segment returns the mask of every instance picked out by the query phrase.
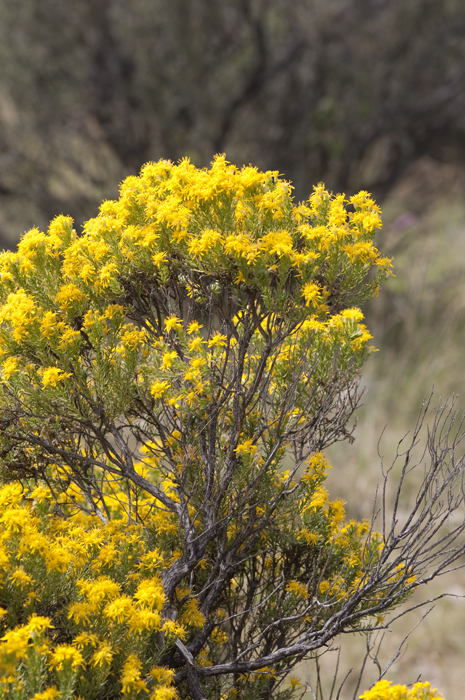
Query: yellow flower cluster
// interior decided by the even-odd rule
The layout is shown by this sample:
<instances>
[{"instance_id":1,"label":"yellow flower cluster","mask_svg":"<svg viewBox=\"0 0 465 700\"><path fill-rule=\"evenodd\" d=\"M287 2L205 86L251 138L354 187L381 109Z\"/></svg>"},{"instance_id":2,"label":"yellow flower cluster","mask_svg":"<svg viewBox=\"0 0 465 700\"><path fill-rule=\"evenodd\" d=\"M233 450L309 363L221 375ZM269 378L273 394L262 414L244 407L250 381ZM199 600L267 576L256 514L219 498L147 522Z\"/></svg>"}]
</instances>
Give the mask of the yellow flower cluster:
<instances>
[{"instance_id":1,"label":"yellow flower cluster","mask_svg":"<svg viewBox=\"0 0 465 700\"><path fill-rule=\"evenodd\" d=\"M0 267L4 304L0 314L0 323L7 323L18 342L26 337L33 317L48 298L46 313L61 312L65 318L56 317L56 323L81 312L89 305L122 293L121 281L137 274L149 274L163 284L175 264L179 283L183 277L186 293L199 301L203 295L199 274L208 273L214 279L221 279L223 288L243 283L256 286L269 302L273 294L278 305L279 288L285 289L291 279L301 285L301 297L307 306L318 308L334 293L328 283L315 281L314 277L327 268L329 279L339 279L340 293L353 294L369 266L376 265L380 273L379 281L366 287L373 291L382 277L389 273L390 261L380 256L373 244L374 231L381 226L379 209L367 193L362 192L346 200L343 195L332 196L320 184L307 202L295 206L291 194L292 187L274 172L260 172L251 166L239 169L227 162L223 156L216 156L210 170L199 170L186 159L175 165L164 160L144 166L139 177L129 177L122 183L119 201L104 202L98 217L87 222L84 237L77 238L70 217L59 216L51 224L47 235L34 229L24 236L16 252L0 255ZM39 296L32 280L45 273L47 283ZM300 304L298 293L286 303ZM345 207L348 203L356 210L349 213Z\"/></svg>"},{"instance_id":2,"label":"yellow flower cluster","mask_svg":"<svg viewBox=\"0 0 465 700\"><path fill-rule=\"evenodd\" d=\"M36 312L36 306L33 297L23 290L25 289L19 288L17 292L9 294L6 300L0 310L0 324L8 323L11 328L13 339L18 342L23 340L28 337L28 331Z\"/></svg>"},{"instance_id":3,"label":"yellow flower cluster","mask_svg":"<svg viewBox=\"0 0 465 700\"><path fill-rule=\"evenodd\" d=\"M49 367L44 369L42 375L42 385L45 387L49 386L56 387L59 382L64 380L72 375L72 373L67 373L60 369L56 367Z\"/></svg>"},{"instance_id":4,"label":"yellow flower cluster","mask_svg":"<svg viewBox=\"0 0 465 700\"><path fill-rule=\"evenodd\" d=\"M114 520L104 527L94 518L80 516L61 519L51 517L50 491L44 484L25 492L21 484L13 482L0 488L0 597L9 604L0 610L0 693L5 693L21 680L32 678L32 668L41 668L40 693L45 700L51 700L68 687L71 678L77 698L87 681L102 685L111 682L119 684L124 696L138 690L146 698L174 700L177 696L172 684L174 674L167 668L153 666L149 642L153 630L164 634L167 640L186 637L186 627L162 616L165 598L158 570L165 567L165 558L158 550L150 550L143 528L134 525L128 528L124 521ZM53 628L73 641L67 644L53 643ZM186 611L186 623L191 624L196 607L193 601ZM149 674L158 681L150 690L146 681ZM18 621L17 610L26 622ZM203 624L197 610L197 624ZM148 519L145 529L153 527Z\"/></svg>"},{"instance_id":5,"label":"yellow flower cluster","mask_svg":"<svg viewBox=\"0 0 465 700\"><path fill-rule=\"evenodd\" d=\"M308 592L307 588L304 584L297 582L299 581L291 580L286 589L286 590L294 594L303 598L308 598Z\"/></svg>"},{"instance_id":6,"label":"yellow flower cluster","mask_svg":"<svg viewBox=\"0 0 465 700\"><path fill-rule=\"evenodd\" d=\"M429 682L420 682L416 683L409 689L404 685L392 685L388 680L383 680L378 682L369 690L365 692L360 696L360 700L432 700L434 699L443 700L443 696L435 689L432 689Z\"/></svg>"}]
</instances>

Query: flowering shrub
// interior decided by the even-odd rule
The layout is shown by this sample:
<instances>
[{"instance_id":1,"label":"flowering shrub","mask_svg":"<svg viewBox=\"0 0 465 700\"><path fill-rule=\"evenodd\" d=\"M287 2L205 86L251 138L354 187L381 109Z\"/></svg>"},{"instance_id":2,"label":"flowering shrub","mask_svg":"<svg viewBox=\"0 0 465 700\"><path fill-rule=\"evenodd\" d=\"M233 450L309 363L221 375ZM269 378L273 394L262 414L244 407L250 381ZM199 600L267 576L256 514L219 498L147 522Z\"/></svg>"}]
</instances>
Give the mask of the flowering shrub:
<instances>
[{"instance_id":1,"label":"flowering shrub","mask_svg":"<svg viewBox=\"0 0 465 700\"><path fill-rule=\"evenodd\" d=\"M368 522L346 521L343 501L330 499L324 487L328 465L322 450L333 442L351 437L347 425L356 407L359 369L370 352L370 337L357 304L373 295L390 271L390 261L379 254L372 241L380 222L379 209L365 191L349 199L332 195L319 185L306 203L294 204L290 185L272 172L262 173L251 167L237 169L218 156L209 170L198 170L187 161L150 163L122 184L119 201L105 203L78 237L69 218L56 217L46 234L34 229L23 237L16 252L0 255L0 468L5 485L0 494L2 640L2 694L9 698L95 697L224 698L290 697L296 686L283 683L292 665L328 645L342 631L383 627L383 614L409 596L423 571L423 548L409 552L425 519L413 520L400 540L393 530L378 534Z\"/></svg>"}]
</instances>

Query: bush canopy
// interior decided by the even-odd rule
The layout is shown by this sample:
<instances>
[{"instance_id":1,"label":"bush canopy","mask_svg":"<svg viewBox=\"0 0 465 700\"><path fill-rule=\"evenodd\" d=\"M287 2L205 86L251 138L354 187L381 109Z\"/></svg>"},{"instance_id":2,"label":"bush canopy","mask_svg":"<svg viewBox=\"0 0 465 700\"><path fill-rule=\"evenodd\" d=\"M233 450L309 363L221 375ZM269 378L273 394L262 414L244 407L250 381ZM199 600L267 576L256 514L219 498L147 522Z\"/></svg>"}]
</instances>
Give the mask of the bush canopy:
<instances>
[{"instance_id":1,"label":"bush canopy","mask_svg":"<svg viewBox=\"0 0 465 700\"><path fill-rule=\"evenodd\" d=\"M421 581L431 536L438 532L444 497L457 484L457 462L446 479L445 454L431 464L409 524L397 534L397 518L379 534L370 523L346 520L343 500L331 500L323 485L329 466L322 450L330 444L351 437L350 420L357 405L359 372L370 351L370 336L357 305L376 294L392 265L373 245L374 233L381 225L379 209L367 193L333 196L319 184L306 202L294 204L291 185L274 172L260 172L251 166L239 169L217 155L208 171L195 168L189 161L150 163L122 183L119 200L103 202L98 216L86 223L83 236L76 235L70 217L55 217L46 235L35 228L23 237L16 251L0 255L0 467L3 480L0 559L4 571L0 583L4 635L0 643L1 697L50 700L54 697L127 698L289 698L301 685L289 673L296 664L332 643L342 631L382 628L384 614L404 600ZM433 501L428 497L440 471L443 479Z\"/></svg>"}]
</instances>

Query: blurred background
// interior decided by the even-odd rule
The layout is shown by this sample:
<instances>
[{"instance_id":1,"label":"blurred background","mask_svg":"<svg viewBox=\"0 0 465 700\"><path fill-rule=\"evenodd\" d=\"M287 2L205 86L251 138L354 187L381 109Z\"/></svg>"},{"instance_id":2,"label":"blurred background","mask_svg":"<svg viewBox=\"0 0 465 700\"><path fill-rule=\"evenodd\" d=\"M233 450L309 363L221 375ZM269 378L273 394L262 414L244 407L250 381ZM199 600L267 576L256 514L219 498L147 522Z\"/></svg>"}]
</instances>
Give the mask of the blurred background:
<instances>
[{"instance_id":1,"label":"blurred background","mask_svg":"<svg viewBox=\"0 0 465 700\"><path fill-rule=\"evenodd\" d=\"M55 214L74 216L77 228L96 212L102 199L117 197L119 182L149 160L189 158L199 167L207 166L216 152L225 152L229 161L277 170L294 183L296 199L306 198L317 181L349 195L362 188L371 191L382 207L384 224L377 237L380 250L394 258L395 276L366 308L367 321L380 351L369 359L361 381L367 388L353 444L333 447L332 495L345 497L351 517L370 517L374 491L380 476L378 441L384 429L381 450L389 463L399 439L413 426L423 398L435 387L435 401L458 392L458 408L465 408L465 3L461 0L189 0L20 0L0 0L0 247L14 248L23 232L36 225L43 229ZM449 700L461 700L465 683L465 599L443 599L412 636L390 678L406 683L414 682L419 675L437 685ZM458 595L465 594L465 571L458 571L421 593L426 598L447 589ZM421 615L417 613L384 640L387 659ZM356 666L360 648L352 641L345 645L343 663ZM348 684L345 697L353 694Z\"/></svg>"}]
</instances>

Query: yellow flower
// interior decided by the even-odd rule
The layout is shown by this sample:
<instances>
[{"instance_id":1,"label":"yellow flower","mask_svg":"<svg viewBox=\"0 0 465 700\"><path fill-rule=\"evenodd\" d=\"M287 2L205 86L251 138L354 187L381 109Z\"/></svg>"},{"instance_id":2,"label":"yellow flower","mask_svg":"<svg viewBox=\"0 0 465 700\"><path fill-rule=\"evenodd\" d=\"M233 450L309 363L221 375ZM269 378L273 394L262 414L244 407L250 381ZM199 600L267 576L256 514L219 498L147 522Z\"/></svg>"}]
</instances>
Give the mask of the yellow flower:
<instances>
[{"instance_id":1,"label":"yellow flower","mask_svg":"<svg viewBox=\"0 0 465 700\"><path fill-rule=\"evenodd\" d=\"M120 624L124 622L130 618L133 610L132 600L127 596L122 596L115 599L104 608L104 616L115 621Z\"/></svg>"},{"instance_id":2,"label":"yellow flower","mask_svg":"<svg viewBox=\"0 0 465 700\"><path fill-rule=\"evenodd\" d=\"M108 263L102 267L99 273L97 283L97 289L104 289L109 286L110 282L114 280L118 269L117 265L114 263Z\"/></svg>"},{"instance_id":3,"label":"yellow flower","mask_svg":"<svg viewBox=\"0 0 465 700\"><path fill-rule=\"evenodd\" d=\"M103 316L104 317L112 320L116 318L122 318L124 315L124 307L120 305L116 304L112 304L107 307Z\"/></svg>"},{"instance_id":4,"label":"yellow flower","mask_svg":"<svg viewBox=\"0 0 465 700\"><path fill-rule=\"evenodd\" d=\"M217 644L221 646L223 646L228 642L229 638L227 633L223 630L218 627L216 627L213 631L211 635L211 640Z\"/></svg>"},{"instance_id":5,"label":"yellow flower","mask_svg":"<svg viewBox=\"0 0 465 700\"><path fill-rule=\"evenodd\" d=\"M318 258L318 254L314 252L308 251L304 253L299 253L293 250L290 253L290 257L295 265L300 268L301 266L309 263Z\"/></svg>"},{"instance_id":6,"label":"yellow flower","mask_svg":"<svg viewBox=\"0 0 465 700\"><path fill-rule=\"evenodd\" d=\"M200 348L205 341L203 341L201 337L196 337L191 340L189 344L189 348L191 352L194 352Z\"/></svg>"},{"instance_id":7,"label":"yellow flower","mask_svg":"<svg viewBox=\"0 0 465 700\"><path fill-rule=\"evenodd\" d=\"M354 350L359 350L365 345L368 340L372 339L373 336L369 333L364 325L360 323L358 330L353 335L353 340L351 341L351 345Z\"/></svg>"},{"instance_id":8,"label":"yellow flower","mask_svg":"<svg viewBox=\"0 0 465 700\"><path fill-rule=\"evenodd\" d=\"M165 326L167 331L169 332L172 330L178 330L176 331L182 330L183 326L182 325L182 320L177 317L174 315L171 316L165 319Z\"/></svg>"},{"instance_id":9,"label":"yellow flower","mask_svg":"<svg viewBox=\"0 0 465 700\"><path fill-rule=\"evenodd\" d=\"M436 689L431 689L429 682L420 683L422 682L415 683L410 690L404 685L392 685L390 681L382 680L376 683L371 689L359 696L360 700L431 700L435 699L440 700L444 700Z\"/></svg>"},{"instance_id":10,"label":"yellow flower","mask_svg":"<svg viewBox=\"0 0 465 700\"><path fill-rule=\"evenodd\" d=\"M149 676L158 684L168 685L173 682L175 674L174 670L164 667L158 667L156 666L151 669Z\"/></svg>"},{"instance_id":11,"label":"yellow flower","mask_svg":"<svg viewBox=\"0 0 465 700\"><path fill-rule=\"evenodd\" d=\"M59 320L57 314L51 311L46 311L42 318L41 322L40 327L41 332L44 338L50 338L53 334L57 327Z\"/></svg>"},{"instance_id":12,"label":"yellow flower","mask_svg":"<svg viewBox=\"0 0 465 700\"><path fill-rule=\"evenodd\" d=\"M299 539L304 539L307 545L308 544L316 544L318 540L318 536L315 532L311 532L308 528L303 528L299 531L298 535Z\"/></svg>"},{"instance_id":13,"label":"yellow flower","mask_svg":"<svg viewBox=\"0 0 465 700\"><path fill-rule=\"evenodd\" d=\"M197 370L192 369L185 373L184 377L184 381L194 381L198 379L200 379L200 370L196 369Z\"/></svg>"},{"instance_id":14,"label":"yellow flower","mask_svg":"<svg viewBox=\"0 0 465 700\"><path fill-rule=\"evenodd\" d=\"M161 398L166 391L170 388L170 384L166 381L156 381L151 387L150 391L154 398Z\"/></svg>"},{"instance_id":15,"label":"yellow flower","mask_svg":"<svg viewBox=\"0 0 465 700\"><path fill-rule=\"evenodd\" d=\"M84 666L84 661L82 655L77 649L69 645L59 645L54 650L50 663L52 667L62 670L64 666L72 665L71 666L74 670L79 666Z\"/></svg>"},{"instance_id":16,"label":"yellow flower","mask_svg":"<svg viewBox=\"0 0 465 700\"><path fill-rule=\"evenodd\" d=\"M45 243L47 238L46 235L37 228L34 228L23 235L18 245L18 252L21 257L30 258L34 258L38 250L45 247Z\"/></svg>"},{"instance_id":17,"label":"yellow flower","mask_svg":"<svg viewBox=\"0 0 465 700\"><path fill-rule=\"evenodd\" d=\"M50 687L43 691L35 694L31 700L54 700L60 696L61 696L61 692L54 686L50 686Z\"/></svg>"},{"instance_id":18,"label":"yellow flower","mask_svg":"<svg viewBox=\"0 0 465 700\"><path fill-rule=\"evenodd\" d=\"M71 283L60 287L60 292L55 296L55 300L63 310L67 309L75 302L80 302L84 300L86 296L75 284Z\"/></svg>"},{"instance_id":19,"label":"yellow flower","mask_svg":"<svg viewBox=\"0 0 465 700\"><path fill-rule=\"evenodd\" d=\"M193 390L186 395L186 397L189 407L192 407L198 400L198 398L195 392Z\"/></svg>"},{"instance_id":20,"label":"yellow flower","mask_svg":"<svg viewBox=\"0 0 465 700\"><path fill-rule=\"evenodd\" d=\"M79 277L87 284L95 277L96 271L94 266L88 263L84 264L79 274Z\"/></svg>"},{"instance_id":21,"label":"yellow flower","mask_svg":"<svg viewBox=\"0 0 465 700\"><path fill-rule=\"evenodd\" d=\"M130 654L127 659L123 667L123 671L120 679L122 686L122 691L124 695L134 690L146 690L146 683L142 680L141 675L142 664L138 657L134 654Z\"/></svg>"},{"instance_id":22,"label":"yellow flower","mask_svg":"<svg viewBox=\"0 0 465 700\"><path fill-rule=\"evenodd\" d=\"M191 361L191 365L194 369L198 369L203 365L207 362L206 361L205 358L199 357L200 358L196 358Z\"/></svg>"},{"instance_id":23,"label":"yellow flower","mask_svg":"<svg viewBox=\"0 0 465 700\"><path fill-rule=\"evenodd\" d=\"M216 332L210 339L208 342L208 347L223 347L227 345L227 339L225 335L222 335L218 332Z\"/></svg>"},{"instance_id":24,"label":"yellow flower","mask_svg":"<svg viewBox=\"0 0 465 700\"><path fill-rule=\"evenodd\" d=\"M238 454L247 454L254 455L258 449L258 445L253 445L253 439L248 439L237 446L234 451Z\"/></svg>"},{"instance_id":25,"label":"yellow flower","mask_svg":"<svg viewBox=\"0 0 465 700\"><path fill-rule=\"evenodd\" d=\"M65 572L73 559L73 553L62 547L54 546L47 551L45 558L48 572L55 570L62 572Z\"/></svg>"},{"instance_id":26,"label":"yellow flower","mask_svg":"<svg viewBox=\"0 0 465 700\"><path fill-rule=\"evenodd\" d=\"M39 485L30 493L30 497L34 499L35 501L40 502L47 500L51 498L51 492L49 488L43 485Z\"/></svg>"},{"instance_id":27,"label":"yellow flower","mask_svg":"<svg viewBox=\"0 0 465 700\"><path fill-rule=\"evenodd\" d=\"M198 323L197 321L192 321L189 325L187 330L188 334L197 333L198 333L203 326Z\"/></svg>"},{"instance_id":28,"label":"yellow flower","mask_svg":"<svg viewBox=\"0 0 465 700\"><path fill-rule=\"evenodd\" d=\"M146 579L141 581L134 596L140 603L144 604L150 608L154 608L157 610L162 610L165 600L162 584L156 579Z\"/></svg>"},{"instance_id":29,"label":"yellow flower","mask_svg":"<svg viewBox=\"0 0 465 700\"><path fill-rule=\"evenodd\" d=\"M245 234L240 233L238 234L232 234L226 237L225 242L224 249L227 254L234 253L238 257L247 257L253 245L253 241Z\"/></svg>"},{"instance_id":30,"label":"yellow flower","mask_svg":"<svg viewBox=\"0 0 465 700\"><path fill-rule=\"evenodd\" d=\"M66 349L68 345L72 345L75 341L80 339L81 335L79 331L76 331L70 328L67 328L62 335L59 345L60 349Z\"/></svg>"},{"instance_id":31,"label":"yellow flower","mask_svg":"<svg viewBox=\"0 0 465 700\"><path fill-rule=\"evenodd\" d=\"M88 645L94 647L98 646L99 640L96 634L85 632L78 635L74 638L74 644L79 650L83 649Z\"/></svg>"},{"instance_id":32,"label":"yellow flower","mask_svg":"<svg viewBox=\"0 0 465 700\"><path fill-rule=\"evenodd\" d=\"M30 632L27 626L20 626L5 633L5 634L0 640L3 643L0 648L8 654L14 655L18 659L23 659L29 646Z\"/></svg>"},{"instance_id":33,"label":"yellow flower","mask_svg":"<svg viewBox=\"0 0 465 700\"><path fill-rule=\"evenodd\" d=\"M384 268L389 275L393 275L391 269L393 266L392 261L390 258L384 257L378 257L375 262L378 268Z\"/></svg>"},{"instance_id":34,"label":"yellow flower","mask_svg":"<svg viewBox=\"0 0 465 700\"><path fill-rule=\"evenodd\" d=\"M105 564L113 564L118 554L117 548L113 542L110 542L105 545L101 547L100 551L96 560Z\"/></svg>"},{"instance_id":35,"label":"yellow flower","mask_svg":"<svg viewBox=\"0 0 465 700\"><path fill-rule=\"evenodd\" d=\"M84 602L76 602L69 606L68 611L68 619L73 619L77 623L84 621L88 623L90 622L90 618L94 611L93 606L88 603Z\"/></svg>"},{"instance_id":36,"label":"yellow flower","mask_svg":"<svg viewBox=\"0 0 465 700\"><path fill-rule=\"evenodd\" d=\"M160 267L162 262L166 259L166 253L164 252L159 252L154 255L153 254L152 260L154 264L156 267Z\"/></svg>"},{"instance_id":37,"label":"yellow flower","mask_svg":"<svg viewBox=\"0 0 465 700\"><path fill-rule=\"evenodd\" d=\"M143 328L142 330L136 329L130 324L125 327L126 329L122 335L121 340L125 347L128 347L134 349L141 343L143 342L146 336L146 332Z\"/></svg>"},{"instance_id":38,"label":"yellow flower","mask_svg":"<svg viewBox=\"0 0 465 700\"><path fill-rule=\"evenodd\" d=\"M365 264L376 261L377 253L371 242L359 241L353 244L347 244L344 249L348 257L351 262L360 261Z\"/></svg>"},{"instance_id":39,"label":"yellow flower","mask_svg":"<svg viewBox=\"0 0 465 700\"><path fill-rule=\"evenodd\" d=\"M304 297L307 307L311 302L314 307L317 307L321 300L321 291L317 284L313 283L308 283L304 285L301 295Z\"/></svg>"},{"instance_id":40,"label":"yellow flower","mask_svg":"<svg viewBox=\"0 0 465 700\"><path fill-rule=\"evenodd\" d=\"M308 592L307 588L304 584L300 583L295 580L289 582L286 590L299 596L304 598L308 598Z\"/></svg>"},{"instance_id":41,"label":"yellow flower","mask_svg":"<svg viewBox=\"0 0 465 700\"><path fill-rule=\"evenodd\" d=\"M18 371L19 367L19 360L15 357L8 357L2 365L2 373L5 380L9 380L10 377L13 373Z\"/></svg>"},{"instance_id":42,"label":"yellow flower","mask_svg":"<svg viewBox=\"0 0 465 700\"><path fill-rule=\"evenodd\" d=\"M36 310L34 299L21 288L17 292L9 295L5 304L0 309L0 323L6 321L10 321L13 331L13 337L15 341L20 342L29 334L29 329L34 321Z\"/></svg>"},{"instance_id":43,"label":"yellow flower","mask_svg":"<svg viewBox=\"0 0 465 700\"><path fill-rule=\"evenodd\" d=\"M171 351L173 352L168 352L164 353L162 360L162 364L161 367L163 370L171 368L173 362L178 356L176 351Z\"/></svg>"},{"instance_id":44,"label":"yellow flower","mask_svg":"<svg viewBox=\"0 0 465 700\"><path fill-rule=\"evenodd\" d=\"M310 459L307 467L302 478L302 482L311 482L317 477L321 478L326 473L328 469L333 469L328 460L327 460L322 452L318 452L313 455Z\"/></svg>"},{"instance_id":45,"label":"yellow flower","mask_svg":"<svg viewBox=\"0 0 465 700\"><path fill-rule=\"evenodd\" d=\"M34 581L31 576L28 575L25 571L21 569L17 569L11 574L9 578L17 585L21 587L33 585Z\"/></svg>"},{"instance_id":46,"label":"yellow flower","mask_svg":"<svg viewBox=\"0 0 465 700\"><path fill-rule=\"evenodd\" d=\"M367 191L362 190L356 194L350 197L350 202L355 206L356 210L361 209L373 209L373 208L377 211L379 211L378 207L377 207Z\"/></svg>"},{"instance_id":47,"label":"yellow flower","mask_svg":"<svg viewBox=\"0 0 465 700\"><path fill-rule=\"evenodd\" d=\"M7 484L0 489L0 504L3 508L7 505L11 505L21 503L23 496L23 487L21 483L17 482L12 482L14 483Z\"/></svg>"},{"instance_id":48,"label":"yellow flower","mask_svg":"<svg viewBox=\"0 0 465 700\"><path fill-rule=\"evenodd\" d=\"M382 224L380 216L377 212L369 212L371 213L366 213L363 219L363 227L365 230L370 232L377 228L381 228Z\"/></svg>"},{"instance_id":49,"label":"yellow flower","mask_svg":"<svg viewBox=\"0 0 465 700\"><path fill-rule=\"evenodd\" d=\"M340 315L341 317L356 321L360 321L364 318L363 314L359 308L355 307L342 311Z\"/></svg>"},{"instance_id":50,"label":"yellow flower","mask_svg":"<svg viewBox=\"0 0 465 700\"><path fill-rule=\"evenodd\" d=\"M195 390L197 394L197 395L201 395L209 388L210 384L208 381L204 382L200 381L196 383Z\"/></svg>"},{"instance_id":51,"label":"yellow flower","mask_svg":"<svg viewBox=\"0 0 465 700\"><path fill-rule=\"evenodd\" d=\"M51 623L50 618L36 615L34 613L28 620L27 627L34 638L34 634L41 635L46 629L55 628Z\"/></svg>"},{"instance_id":52,"label":"yellow flower","mask_svg":"<svg viewBox=\"0 0 465 700\"><path fill-rule=\"evenodd\" d=\"M189 253L195 257L200 257L209 252L211 248L215 247L215 246L221 238L221 234L217 230L208 229L202 232L201 238L192 240L188 245Z\"/></svg>"},{"instance_id":53,"label":"yellow flower","mask_svg":"<svg viewBox=\"0 0 465 700\"><path fill-rule=\"evenodd\" d=\"M119 596L120 587L117 582L106 576L102 576L94 581L78 580L77 583L78 588L83 596L84 595L93 605L99 605L102 601L107 599L111 600ZM113 556L115 552L113 549Z\"/></svg>"},{"instance_id":54,"label":"yellow flower","mask_svg":"<svg viewBox=\"0 0 465 700\"><path fill-rule=\"evenodd\" d=\"M391 682L386 680L381 680L376 683L371 689L372 690L367 691L360 696L360 700L376 700L385 698L385 700L389 700L391 693ZM406 686L397 686L397 689L402 691L405 699L406 690L407 690Z\"/></svg>"},{"instance_id":55,"label":"yellow flower","mask_svg":"<svg viewBox=\"0 0 465 700\"><path fill-rule=\"evenodd\" d=\"M178 700L179 696L175 688L173 687L162 686L155 688L151 695L151 700Z\"/></svg>"},{"instance_id":56,"label":"yellow flower","mask_svg":"<svg viewBox=\"0 0 465 700\"><path fill-rule=\"evenodd\" d=\"M305 512L311 509L316 510L320 508L323 508L328 501L328 496L327 492L323 487L319 487L315 492L312 497L310 502L304 508L302 512Z\"/></svg>"},{"instance_id":57,"label":"yellow flower","mask_svg":"<svg viewBox=\"0 0 465 700\"><path fill-rule=\"evenodd\" d=\"M287 254L289 256L292 252L292 238L288 231L275 231L267 234L260 239L261 246L270 254L276 254L280 256Z\"/></svg>"},{"instance_id":58,"label":"yellow flower","mask_svg":"<svg viewBox=\"0 0 465 700\"><path fill-rule=\"evenodd\" d=\"M23 508L10 508L6 510L0 518L0 522L5 523L6 527L10 528L14 531L18 531L30 525L30 518L29 514L27 510Z\"/></svg>"},{"instance_id":59,"label":"yellow flower","mask_svg":"<svg viewBox=\"0 0 465 700\"><path fill-rule=\"evenodd\" d=\"M56 387L59 382L64 380L72 376L72 373L67 373L60 369L56 367L49 367L43 370L42 377L42 383L44 387L51 386Z\"/></svg>"},{"instance_id":60,"label":"yellow flower","mask_svg":"<svg viewBox=\"0 0 465 700\"><path fill-rule=\"evenodd\" d=\"M143 630L160 630L161 626L161 621L160 614L147 609L139 610L133 609L128 620L129 628L133 631L139 632Z\"/></svg>"},{"instance_id":61,"label":"yellow flower","mask_svg":"<svg viewBox=\"0 0 465 700\"><path fill-rule=\"evenodd\" d=\"M290 685L292 690L297 689L295 688L300 688L304 687L302 683L296 678L292 676L290 676L289 681L288 681Z\"/></svg>"},{"instance_id":62,"label":"yellow flower","mask_svg":"<svg viewBox=\"0 0 465 700\"><path fill-rule=\"evenodd\" d=\"M184 628L179 624L172 620L166 620L162 627L162 631L166 633L167 635L171 635L179 638L182 640L184 640L186 636L186 632Z\"/></svg>"},{"instance_id":63,"label":"yellow flower","mask_svg":"<svg viewBox=\"0 0 465 700\"><path fill-rule=\"evenodd\" d=\"M328 220L329 225L335 227L340 227L346 222L347 218L347 212L344 207L345 199L345 194L341 194L334 197L334 198L331 202L329 209Z\"/></svg>"},{"instance_id":64,"label":"yellow flower","mask_svg":"<svg viewBox=\"0 0 465 700\"><path fill-rule=\"evenodd\" d=\"M94 652L91 662L93 666L102 666L105 664L110 664L113 657L113 652L111 646L107 643L103 643L96 652Z\"/></svg>"}]
</instances>

